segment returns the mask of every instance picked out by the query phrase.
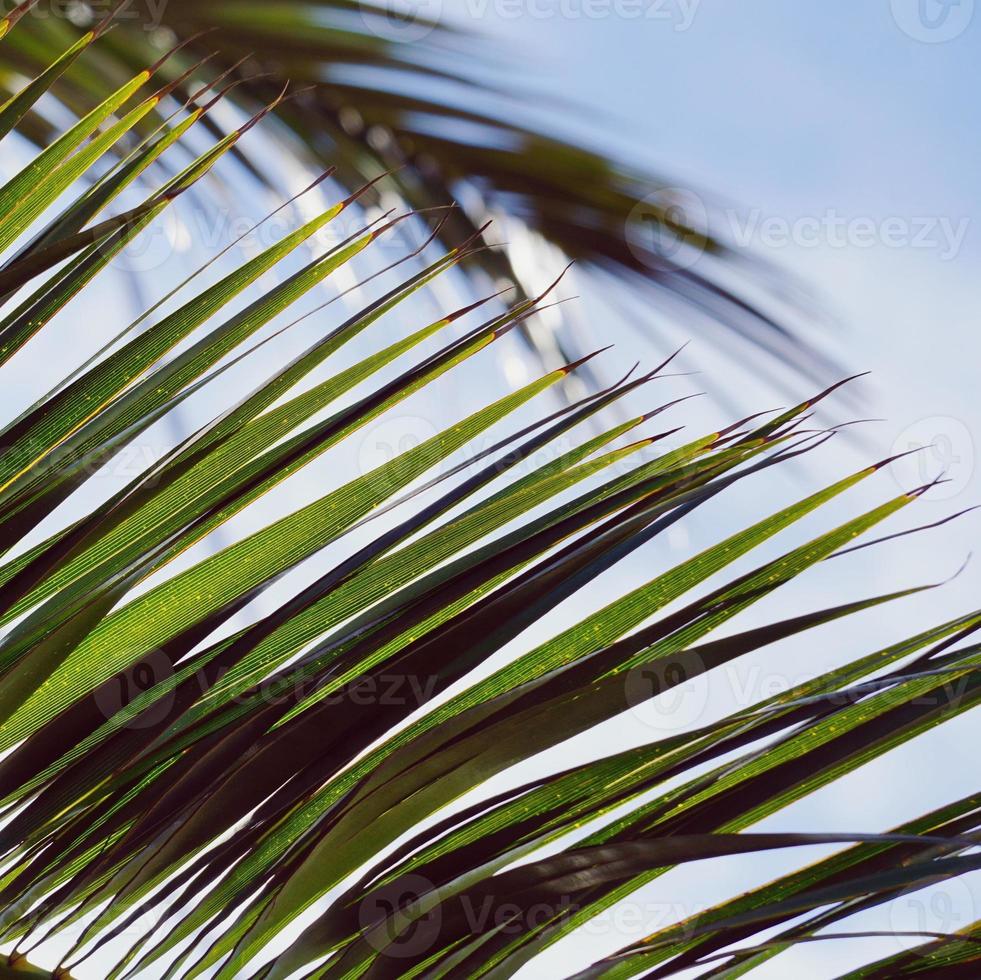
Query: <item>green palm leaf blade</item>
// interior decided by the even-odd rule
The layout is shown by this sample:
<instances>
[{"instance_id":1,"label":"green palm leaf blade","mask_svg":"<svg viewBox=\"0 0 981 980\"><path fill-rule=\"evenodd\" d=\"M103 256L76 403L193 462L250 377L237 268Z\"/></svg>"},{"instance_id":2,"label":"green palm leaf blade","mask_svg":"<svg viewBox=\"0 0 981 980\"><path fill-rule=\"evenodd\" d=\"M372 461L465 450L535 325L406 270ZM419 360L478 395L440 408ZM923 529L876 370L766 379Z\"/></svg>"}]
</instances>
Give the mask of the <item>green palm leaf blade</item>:
<instances>
[{"instance_id":1,"label":"green palm leaf blade","mask_svg":"<svg viewBox=\"0 0 981 980\"><path fill-rule=\"evenodd\" d=\"M331 837L314 849L308 859L309 869L301 867L297 873L297 883L287 882L274 903L289 912L281 911L280 915L291 918L297 913L297 907L290 904L296 901L292 893L303 889L311 879L318 881L318 886L328 890L342 875L335 876L326 870L339 854L344 854L344 860L354 860L354 856L361 853L355 837L339 849ZM870 526L885 517L901 504L887 505L867 517L853 522L822 540L819 545L813 545L787 558L785 562L791 574L805 566L807 561L814 562L839 547L841 542L851 540L856 533L855 529ZM408 819L408 813L402 818L403 808L392 811L389 802L383 797L373 803L381 809L366 823L361 815L352 810L351 819L356 827L370 827L370 835L377 837L386 819L391 820L397 812L399 819ZM519 740L528 751L534 751L536 743L525 733L537 730L533 718L522 718L519 714L517 719L509 718L509 723L518 722L513 728L520 733ZM575 728L560 735L551 735L553 739L564 738L602 719L581 708L575 717ZM479 755L473 751L463 747L461 754L468 760L467 780L471 783L480 778L481 768ZM389 777L399 784L400 793L410 787L417 794L424 796L423 787L410 784L408 771L404 771L400 776ZM621 710L627 706L622 682L617 681L613 687ZM546 705L542 714L564 718L570 717L569 712L556 711L556 706ZM598 700L595 690L589 701L590 709L595 710ZM768 580L772 573L767 567L758 574L761 579ZM454 731L451 727L445 732L437 729L437 737L443 738ZM455 772L454 766L438 767L441 771ZM501 744L500 738L492 744L492 749L498 749ZM228 968L233 970L242 964L240 959L234 966L230 963ZM424 751L428 757L434 751L431 745ZM425 784L431 786L428 778L419 773L417 778L425 778ZM606 617L614 618L610 610L605 610ZM497 771L492 764L487 775ZM300 899L299 910L306 907ZM318 896L314 895L307 900L307 904ZM904 503L909 499L905 497L899 499ZM745 538L753 539L744 532ZM751 584L756 575L746 584ZM371 849L377 849L377 842ZM392 832L393 839L397 834Z\"/></svg>"},{"instance_id":2,"label":"green palm leaf blade","mask_svg":"<svg viewBox=\"0 0 981 980\"><path fill-rule=\"evenodd\" d=\"M609 433L598 439L586 444L582 449L573 454L573 458L583 454L587 454L600 445L624 431L641 420L635 420L634 422L618 427L611 433ZM565 430L568 426L598 410L598 405L588 405L583 411L577 415L573 416L571 420L564 421L560 423L546 434L549 439L554 437L558 433ZM451 496L459 497L467 495L472 492L474 488L480 486L482 482L486 482L487 477L499 475L501 471L495 464L492 468L493 472L488 474L482 480L470 481L460 491L456 491ZM635 445L617 453L611 454L610 458L598 461L599 466L609 465L615 458L620 458L626 453L634 451L639 447L636 443ZM56 738L60 738L61 732L66 722L70 724L72 730L77 732L77 724L74 722L70 722L65 718L60 718L56 724L57 731L53 732ZM18 767L18 759L23 753L19 751L8 761L16 768ZM529 451L540 443L540 439L545 437L539 437L539 439L531 442L525 451ZM575 473L573 479L581 479L587 474L583 473ZM401 536L409 532L406 530L395 536L393 540L397 540ZM551 486L548 491L552 493L557 492L555 487ZM418 526L418 522L410 522L410 526ZM124 724L128 723L124 717L120 724ZM617 393L615 392L606 397L614 397ZM546 470L551 470L555 464L546 468ZM444 508L450 504L445 503L440 506ZM426 519L431 520L432 514ZM148 697L153 692L147 692ZM221 644L222 648L227 644ZM492 499L497 499L498 495ZM9 770L10 766L5 767Z\"/></svg>"},{"instance_id":3,"label":"green palm leaf blade","mask_svg":"<svg viewBox=\"0 0 981 980\"><path fill-rule=\"evenodd\" d=\"M210 332L208 336L157 370L144 382L118 396L81 430L59 444L59 466L71 473L73 468L91 468L92 461L106 455L106 445L118 452L120 445L118 437L127 432L131 438L142 430L141 421L152 418L183 390L210 367L292 303L365 248L372 240L365 236L352 244L314 260L301 270L228 321ZM50 479L36 481L23 490L17 482L8 485L10 494L23 496L40 483L50 486ZM36 503L36 495L30 501Z\"/></svg>"},{"instance_id":4,"label":"green palm leaf blade","mask_svg":"<svg viewBox=\"0 0 981 980\"><path fill-rule=\"evenodd\" d=\"M564 899L573 908L580 895L604 884L633 876L639 869L662 863L668 865L716 856L811 843L834 843L849 842L845 835L712 834L708 835L680 835L653 840L645 839L567 853L497 875L467 898L477 903L446 901L432 946L451 950L436 975L455 962L457 970L467 954L458 944L472 929L473 907L525 902L531 892L544 908L558 908ZM341 977L353 974L372 977L395 976L398 969L404 975L422 962L432 963L438 958L428 950L413 956L410 947L401 952L393 935L417 910L412 909L410 915L397 914L365 928L360 947L330 963L322 976ZM265 978L280 980L293 972L287 965L281 970L275 967L260 974ZM382 953L367 969L358 960L365 948ZM403 960L399 966L382 958L394 947L392 958ZM868 835L868 840L889 841L888 835ZM507 931L501 923L496 929ZM425 909L425 899L418 904Z\"/></svg>"},{"instance_id":5,"label":"green palm leaf blade","mask_svg":"<svg viewBox=\"0 0 981 980\"><path fill-rule=\"evenodd\" d=\"M256 871L246 869L250 867L261 867L266 856L261 850L240 869L235 881L229 881L224 888L214 894L214 904L209 900L183 925L172 933L171 941L175 942L190 929L194 928L194 922L200 923L202 915L206 919L216 909L221 907L222 897L228 894L228 888L233 895L242 887L236 882L243 878L247 882ZM344 795L346 788L357 784L344 778L330 788L330 792L322 797L316 808L309 806L304 810L297 813L292 820L298 829L289 831L288 835L272 846L277 848L294 839L303 826L309 826L311 821L315 820L322 807L329 807L331 801L339 798L337 794ZM381 755L376 751L350 775L350 779L358 779L376 765L379 758L383 758L400 740L395 740L391 746L386 746Z\"/></svg>"},{"instance_id":6,"label":"green palm leaf blade","mask_svg":"<svg viewBox=\"0 0 981 980\"><path fill-rule=\"evenodd\" d=\"M92 245L99 246L112 235L144 220L159 208L161 202L154 200L87 229L66 237L40 250L13 262L0 271L0 300L4 299L31 280L47 271L67 258Z\"/></svg>"},{"instance_id":7,"label":"green palm leaf blade","mask_svg":"<svg viewBox=\"0 0 981 980\"><path fill-rule=\"evenodd\" d=\"M435 437L297 512L286 517L159 587L132 607L120 611L91 636L91 647L84 646L75 652L77 657L96 657L101 666L94 683L99 683L127 662L113 660L113 651L132 657L133 649L149 650L171 633L188 625L199 604L204 615L209 607L227 602L320 549L347 526L508 413L565 376L564 370L551 374L479 412L447 432ZM39 690L35 704L25 704L20 721L15 717L0 725L0 742L9 746L24 737L71 700L86 692L77 684L78 667L69 667L61 677L48 677L43 695ZM255 569L249 578L240 573L251 565ZM264 556L261 570L253 556Z\"/></svg>"},{"instance_id":8,"label":"green palm leaf blade","mask_svg":"<svg viewBox=\"0 0 981 980\"><path fill-rule=\"evenodd\" d=\"M241 469L242 463L283 436L313 412L371 374L403 349L398 343L385 353L365 360L251 425L253 419L339 348L436 275L452 265L460 256L451 254L325 336L222 417L195 433L155 474L153 486L141 493L126 495L126 510L99 526L103 534L151 500L159 511L151 523L152 528L173 509L187 508L187 497L197 497L215 488L215 469L221 478ZM63 444L59 453L61 473L28 474L29 480L8 508L7 525L23 529L28 516L38 521L86 479L93 462L105 459L157 419L222 373L225 365L168 400L163 389L158 390L154 375L121 397L123 407L136 398L149 407L149 413L126 427L96 419L96 426L85 426ZM26 559L20 558L2 570L5 581L24 568ZM198 363L199 347L192 348L176 367ZM211 460L206 468L187 473L217 448L224 454ZM432 330L450 323L470 307L434 324ZM360 417L363 425L371 413L362 411L350 417ZM411 390L405 385L395 390L405 396ZM424 339L424 332L410 339L410 344ZM377 414L392 401L371 409ZM245 356L261 347L262 342L240 356ZM76 569L71 567L62 571L70 577ZM328 425L338 429L338 416ZM205 534L214 524L199 530Z\"/></svg>"},{"instance_id":9,"label":"green palm leaf blade","mask_svg":"<svg viewBox=\"0 0 981 980\"><path fill-rule=\"evenodd\" d=\"M157 209L150 211L144 220L119 231L112 239L90 249L60 270L0 321L0 365L4 364L47 323L128 244L166 208L178 192L188 187L210 170L223 154L232 148L242 133L238 130L211 149L203 153L162 186L161 190L150 199L158 201ZM78 211L84 220L99 210L156 161L169 148L177 143L203 115L206 109L199 109L190 113L187 118L168 130L143 150L134 154L134 159L100 189L97 184L92 190L95 201L86 205L86 194L78 202Z\"/></svg>"},{"instance_id":10,"label":"green palm leaf blade","mask_svg":"<svg viewBox=\"0 0 981 980\"><path fill-rule=\"evenodd\" d=\"M977 615L950 622L941 627L922 634L914 640L903 642L867 658L863 666L866 673L885 663L907 656L924 645L968 628L976 628ZM676 765L680 748L695 761L701 758L698 731L687 735L673 738L654 745L658 754L664 754L668 765ZM741 637L716 642L720 647L728 648L769 642L777 638L781 631L764 628L746 634L746 641ZM774 700L774 704L796 699L810 691L834 689L834 674L823 677ZM719 742L728 743L733 732L733 722L737 728L745 716L737 716L704 730L710 736L709 745ZM820 621L831 615L845 614L844 610L832 610L816 617ZM803 624L797 621L790 621L782 628L799 629ZM761 726L768 716L760 713L753 724L757 727ZM851 673L837 678L838 684L861 674ZM523 806L519 799L514 808L522 813ZM658 779L658 770L654 769L652 776ZM758 713L759 705L752 712ZM809 616L803 623L811 621Z\"/></svg>"},{"instance_id":11,"label":"green palm leaf blade","mask_svg":"<svg viewBox=\"0 0 981 980\"><path fill-rule=\"evenodd\" d=\"M97 31L88 31L35 78L26 84L21 91L12 95L0 108L0 140L10 133L43 95L70 66L81 53L96 39ZM0 24L0 39L9 29L11 17L7 17Z\"/></svg>"},{"instance_id":12,"label":"green palm leaf blade","mask_svg":"<svg viewBox=\"0 0 981 980\"><path fill-rule=\"evenodd\" d=\"M151 97L129 112L124 118L82 147L84 141L140 88L150 79L152 72L143 70L42 152L34 161L0 187L0 207L4 216L0 219L0 249L5 250L55 198L99 159L130 129L156 106L157 97Z\"/></svg>"},{"instance_id":13,"label":"green palm leaf blade","mask_svg":"<svg viewBox=\"0 0 981 980\"><path fill-rule=\"evenodd\" d=\"M60 761L60 765L65 765L73 759L82 756L101 739L126 726L143 710L153 704L155 699L166 695L173 687L169 684L162 684L144 693L128 707L127 711L105 723L92 739L82 742ZM9 772L11 768L19 770L20 775L15 777L9 776L26 788L30 788L32 782L25 777L24 764L36 770L38 763L32 764L21 758L28 747L34 750L30 739L20 749L11 756L4 766L5 772ZM175 675L172 682L175 687L182 679L197 680L196 674L203 668L203 664L196 662ZM59 746L71 744L65 740L62 730L65 724L60 719L53 723L57 728L49 733L56 741ZM597 469L609 465L632 448L611 454L609 458L598 460L591 469ZM212 700L217 697L229 697L224 683L227 673L211 693ZM224 642L207 655L209 659L228 647L230 643ZM582 479L589 475L587 471L570 474L570 482L576 479ZM246 679L243 686L242 681L232 696L248 686L250 682ZM293 649L298 649L302 642L294 642ZM96 703L94 713L95 717L100 717ZM549 489L554 493L558 489L553 485ZM76 723L72 723L72 730L77 730ZM206 707L208 703L205 699L201 706ZM145 730L145 726L140 725L141 730ZM41 734L46 733L43 728Z\"/></svg>"},{"instance_id":14,"label":"green palm leaf blade","mask_svg":"<svg viewBox=\"0 0 981 980\"><path fill-rule=\"evenodd\" d=\"M22 420L5 434L15 455L15 462L0 467L0 477L4 491L26 467L22 460L31 456L18 453L18 444L42 448L33 450L35 460L41 458L44 452L57 445L99 410L169 350L294 249L323 227L343 210L348 202L342 202L328 209L221 280L208 290L148 329L54 396L32 415ZM370 232L357 245L362 248L367 246L378 233Z\"/></svg>"},{"instance_id":15,"label":"green palm leaf blade","mask_svg":"<svg viewBox=\"0 0 981 980\"><path fill-rule=\"evenodd\" d=\"M37 0L24 0L0 19L0 39L7 35L24 15L36 4Z\"/></svg>"},{"instance_id":16,"label":"green palm leaf blade","mask_svg":"<svg viewBox=\"0 0 981 980\"><path fill-rule=\"evenodd\" d=\"M804 773L788 777L794 784L792 789L753 810L749 798L739 803L741 810L737 818L719 825L721 830L731 831L747 826L769 813L805 795L949 718L970 709L977 701L973 675L977 670L976 656L962 668L960 677L968 679L963 695L959 689L953 694L950 681L959 678L955 673L938 686L933 676L914 681L874 704L860 706L862 722L870 720L889 732L881 742L870 746L865 743L872 737L865 728L858 734L846 731L846 736L834 747L835 761L808 778L805 767L812 763L807 754L810 729L788 743L788 751L801 753L801 768ZM521 952L519 962L531 957L538 948L551 944L580 922L586 920L650 880L652 876L645 875L597 899L571 922L563 922L555 932L543 936L540 942ZM671 799L666 798L626 818L619 832L629 833L631 824ZM833 714L831 720L815 726L825 738L832 737L842 722L840 714ZM793 907L798 913L825 904L825 895L810 904L810 898ZM761 922L781 911L776 904L756 914ZM615 825L590 840L596 843L614 835L619 825ZM829 703L850 703L850 699L832 694ZM659 824L662 833L671 833L672 823ZM710 793L714 777L704 781ZM679 934L678 940L690 938L690 934ZM752 757L746 768L752 768Z\"/></svg>"},{"instance_id":17,"label":"green palm leaf blade","mask_svg":"<svg viewBox=\"0 0 981 980\"><path fill-rule=\"evenodd\" d=\"M954 935L921 945L905 953L883 959L842 975L840 980L886 980L890 977L925 976L968 979L977 972L977 964L981 956L978 939L981 928L977 922Z\"/></svg>"},{"instance_id":18,"label":"green palm leaf blade","mask_svg":"<svg viewBox=\"0 0 981 980\"><path fill-rule=\"evenodd\" d=\"M497 321L492 321L489 327L479 329L470 337L449 347L429 360L423 368L414 368L377 393L268 453L250 469L238 474L238 483L244 484L245 494L239 493L238 508L283 478L331 443L339 439L411 392L420 388L451 367L482 349L494 338ZM44 607L18 626L3 645L8 663L13 663L21 650L33 640L38 628L47 628L56 610L59 616L68 614L91 593L83 583L54 596ZM200 526L193 529L198 536L229 517L236 511L225 487L217 495L217 517L200 521ZM299 359L287 371L302 366L301 376L330 349L329 341L338 339L335 333ZM252 409L256 400L272 400L268 391L260 391L256 397L246 399L240 407ZM180 548L178 544L165 544L158 557L162 562ZM341 390L364 373L358 367L346 373ZM151 498L159 485L155 476L149 483ZM228 469L228 459L224 459L217 473L225 475ZM214 481L215 469L209 468L204 473ZM207 436L213 439L221 427L220 423ZM325 389L323 385L312 391L314 395L322 395ZM93 520L97 530L102 520L98 513ZM291 404L282 407L285 413L291 412ZM36 560L44 561L46 556L42 553ZM252 433L246 429L245 434L247 441ZM297 401L310 402L303 395ZM196 493L208 487L196 486ZM30 573L30 566L18 574ZM291 416L291 426L299 417ZM10 589L17 581L13 581L5 588ZM355 325L365 318L355 318ZM137 549L137 559L143 553Z\"/></svg>"},{"instance_id":19,"label":"green palm leaf blade","mask_svg":"<svg viewBox=\"0 0 981 980\"><path fill-rule=\"evenodd\" d=\"M208 827L209 819L207 813L199 809L193 816L191 822L181 833L178 838L171 838L167 844L167 851L171 851L182 846L180 841L187 838L188 834L192 836L197 832L193 825L200 824L204 827L206 836L214 836L214 826ZM156 867L162 863L163 867L167 866L166 851L155 856L152 862L144 862L138 876L127 884L127 890L140 884L142 880L153 875ZM222 814L221 819L227 822L231 819L231 813L238 811L230 809L228 800L222 801L216 796L214 803L206 808ZM257 789L257 784L253 783L249 787L249 794L262 796L261 791ZM237 802L236 807L240 808L242 804ZM604 461L608 466L610 461ZM231 785L228 789L235 789Z\"/></svg>"},{"instance_id":20,"label":"green palm leaf blade","mask_svg":"<svg viewBox=\"0 0 981 980\"><path fill-rule=\"evenodd\" d=\"M302 605L292 603L259 626L258 639L248 641L255 648L227 672L197 707L197 717L202 717L214 705L242 693L264 674L329 628L391 592L394 586L405 583L517 515L527 506L548 498L639 450L646 440L577 467L571 465L640 423L640 419L627 422L566 453L467 511L451 523L423 536L420 540L388 557L377 557L459 500L469 495L489 479L494 479L517 460L603 406L589 405L581 411L516 452L512 450L504 467L495 463L444 498L358 554L356 560L305 593ZM192 709L187 723L197 720Z\"/></svg>"}]
</instances>

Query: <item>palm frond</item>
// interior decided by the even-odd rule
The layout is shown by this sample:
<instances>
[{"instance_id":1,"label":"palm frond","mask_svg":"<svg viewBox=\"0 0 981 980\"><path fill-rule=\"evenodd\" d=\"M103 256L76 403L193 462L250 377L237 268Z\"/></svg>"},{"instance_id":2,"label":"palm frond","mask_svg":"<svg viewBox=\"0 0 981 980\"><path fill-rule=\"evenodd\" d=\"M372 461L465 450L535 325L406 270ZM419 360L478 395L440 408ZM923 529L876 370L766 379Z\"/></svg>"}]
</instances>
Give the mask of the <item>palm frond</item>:
<instances>
[{"instance_id":1,"label":"palm frond","mask_svg":"<svg viewBox=\"0 0 981 980\"><path fill-rule=\"evenodd\" d=\"M409 326L423 296L485 254L477 232L443 248L447 213L368 213L366 185L309 214L279 240L242 259L224 253L173 285L154 304L5 422L0 460L0 932L7 975L141 977L505 977L666 871L700 861L817 845L850 845L812 865L662 929L580 969L581 978L745 973L796 945L867 933L826 931L862 911L979 868L976 793L880 834L749 831L764 818L975 706L981 698L981 609L928 628L750 706L560 768L551 751L610 720L660 705L677 688L768 647L939 587L934 582L856 598L733 633L732 619L912 506L934 485L908 488L750 567L752 553L877 480L888 458L824 485L656 573L550 637L550 614L634 554L742 485L762 491L799 456L821 453L835 431L803 428L818 402L835 398L842 381L792 406L679 437L680 402L650 395L672 359L566 404L547 395L602 351L563 365L462 414L444 408L439 428L368 466L343 462L353 436L416 393L443 389L549 301L549 292L505 303L498 294ZM230 155L268 106L185 161L143 201L112 214L156 161L175 156L204 130L208 109L189 99L114 158L113 149L161 100L143 92L168 61L127 77L3 184L0 338L5 372L15 366L131 240ZM327 303L297 317L292 306L379 251L399 225L432 219L425 242L362 279L347 315L328 320ZM976 925L858 969L856 978L972 970L981 958ZM112 464L178 409L191 407L197 424L136 472L112 477ZM342 477L295 508L282 490L288 478L329 458ZM272 342L314 313L325 327L290 361L265 356ZM47 83L27 80L0 114L25 126ZM237 523L268 495L281 507L251 530ZM228 381L241 364L264 380L244 393ZM319 232L353 213L353 223L324 249ZM625 408L643 396L657 406L638 413Z\"/></svg>"}]
</instances>

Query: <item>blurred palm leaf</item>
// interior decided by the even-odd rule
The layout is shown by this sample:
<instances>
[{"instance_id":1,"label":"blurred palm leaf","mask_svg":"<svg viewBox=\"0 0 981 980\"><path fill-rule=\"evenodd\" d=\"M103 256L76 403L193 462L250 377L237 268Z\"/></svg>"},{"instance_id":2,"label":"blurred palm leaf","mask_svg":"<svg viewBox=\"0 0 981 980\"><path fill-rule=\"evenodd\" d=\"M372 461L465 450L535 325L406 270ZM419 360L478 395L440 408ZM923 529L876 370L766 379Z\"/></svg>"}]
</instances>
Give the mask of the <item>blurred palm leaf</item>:
<instances>
[{"instance_id":1,"label":"blurred palm leaf","mask_svg":"<svg viewBox=\"0 0 981 980\"><path fill-rule=\"evenodd\" d=\"M815 315L815 307L790 290L788 280L732 244L711 212L708 197L668 176L637 172L588 147L552 136L527 119L526 106L538 96L502 83L511 74L499 51L442 16L428 22L426 10L354 0L278 0L272 3L212 0L139 0L124 4L97 55L71 65L55 88L59 98L75 112L82 113L107 79L118 85L179 40L187 43L161 72L172 78L206 56L211 77L227 71L239 83L228 96L250 114L271 101L288 81L299 94L276 107L280 151L337 167L337 179L350 191L386 171L391 175L372 193L397 195L414 209L460 202L440 233L447 244L472 236L491 217L510 218L504 236L523 226L584 265L610 274L684 320L686 332L717 323L811 378L826 378L833 367L805 337L804 318ZM19 75L35 76L106 10L79 2L66 8L78 26L51 14L43 0L11 38L0 84L12 92ZM535 288L507 248L483 251L471 263L472 274ZM547 368L582 354L584 339L521 327ZM266 181L283 189L282 173L252 153L240 158ZM43 117L30 116L24 130L42 142L50 130ZM577 114L568 106L554 105L552 116L571 120Z\"/></svg>"},{"instance_id":2,"label":"blurred palm leaf","mask_svg":"<svg viewBox=\"0 0 981 980\"><path fill-rule=\"evenodd\" d=\"M581 978L743 973L798 945L857 933L825 931L861 911L981 868L976 846L981 800L973 793L884 834L746 832L752 825L981 702L981 610L972 611L715 719L704 715L676 735L655 731L635 746L557 766L550 751L612 719L664 705L664 696L765 647L936 587L930 584L856 598L734 633L732 619L912 505L932 486L910 488L730 578L732 565L881 473L886 460L824 485L643 581L549 637L546 615L736 485L757 486L834 435L802 426L835 385L783 411L735 421L699 436L677 437L678 398L610 426L606 410L649 393L668 362L549 412L539 403L585 360L555 369L460 416L444 406L430 435L368 464L343 458L355 435L411 396L478 361L547 300L543 295L502 307L494 296L407 328L412 302L482 254L474 235L441 252L431 239L360 283L365 299L289 360L268 357L291 306L378 249L409 214L361 222L365 190L326 206L242 262L218 255L66 375L44 378L51 389L5 422L0 460L0 855L0 938L7 954L3 975L128 977L505 977L665 872L695 862L814 845L851 845L814 864L581 965ZM0 186L7 298L0 312L0 352L14 360L135 237L236 149L251 122L223 135L183 164L173 163L212 108L191 101L112 162L111 155L171 90L144 95L161 66L133 72ZM956 933L915 933L923 946L858 968L854 976L969 975L981 959L976 924ZM197 425L133 474L116 465L182 405ZM294 510L281 485L325 457L341 476ZM191 551L273 494L280 512L211 551ZM174 175L136 207L104 215L165 154ZM42 74L0 109L26 122L45 94ZM357 230L322 248L319 233L352 212ZM245 394L227 380L243 362L264 380ZM375 338L343 368L334 359Z\"/></svg>"}]
</instances>

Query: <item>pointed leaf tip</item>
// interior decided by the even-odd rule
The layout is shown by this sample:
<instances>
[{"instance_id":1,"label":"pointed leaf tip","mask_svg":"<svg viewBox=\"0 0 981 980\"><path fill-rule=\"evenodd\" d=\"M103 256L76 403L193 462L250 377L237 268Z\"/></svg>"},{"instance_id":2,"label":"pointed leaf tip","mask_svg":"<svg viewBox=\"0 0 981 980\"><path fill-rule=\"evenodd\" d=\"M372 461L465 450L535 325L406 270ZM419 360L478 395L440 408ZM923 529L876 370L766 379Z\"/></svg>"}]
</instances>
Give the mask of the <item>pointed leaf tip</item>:
<instances>
[{"instance_id":1,"label":"pointed leaf tip","mask_svg":"<svg viewBox=\"0 0 981 980\"><path fill-rule=\"evenodd\" d=\"M194 33L185 38L178 41L169 49L147 70L150 75L154 74L172 57L179 51L185 47L192 44L203 36L216 30L218 28L207 28ZM117 6L117 10L129 1L127 0L121 0L121 3ZM115 11L112 11L111 17L115 17Z\"/></svg>"},{"instance_id":2,"label":"pointed leaf tip","mask_svg":"<svg viewBox=\"0 0 981 980\"><path fill-rule=\"evenodd\" d=\"M687 340L646 375L648 379L656 376L682 352L689 344L691 340Z\"/></svg>"},{"instance_id":3,"label":"pointed leaf tip","mask_svg":"<svg viewBox=\"0 0 981 980\"><path fill-rule=\"evenodd\" d=\"M611 344L596 350L574 361L567 364L563 367L558 369L559 373L569 375L579 367L606 351L613 348L615 345Z\"/></svg>"},{"instance_id":4,"label":"pointed leaf tip","mask_svg":"<svg viewBox=\"0 0 981 980\"><path fill-rule=\"evenodd\" d=\"M872 371L864 371L859 373L849 376L831 385L812 398L802 403L802 407L809 407L813 406L840 388L849 383L860 378L870 375Z\"/></svg>"},{"instance_id":5,"label":"pointed leaf tip","mask_svg":"<svg viewBox=\"0 0 981 980\"><path fill-rule=\"evenodd\" d=\"M452 323L496 298L509 291L513 291L515 287L512 285L504 288L496 292L482 298L447 315L445 318L447 322Z\"/></svg>"},{"instance_id":6,"label":"pointed leaf tip","mask_svg":"<svg viewBox=\"0 0 981 980\"><path fill-rule=\"evenodd\" d=\"M385 171L379 174L358 188L345 198L341 203L341 208L346 207L358 199L378 183L386 178L391 176L404 166L404 164Z\"/></svg>"},{"instance_id":7,"label":"pointed leaf tip","mask_svg":"<svg viewBox=\"0 0 981 980\"><path fill-rule=\"evenodd\" d=\"M696 392L672 400L644 414L641 418L642 421L646 421L683 402L691 399L704 396L706 392Z\"/></svg>"},{"instance_id":8,"label":"pointed leaf tip","mask_svg":"<svg viewBox=\"0 0 981 980\"><path fill-rule=\"evenodd\" d=\"M875 464L870 467L870 471L875 472L902 458L921 452L927 447L920 446L888 457Z\"/></svg>"}]
</instances>

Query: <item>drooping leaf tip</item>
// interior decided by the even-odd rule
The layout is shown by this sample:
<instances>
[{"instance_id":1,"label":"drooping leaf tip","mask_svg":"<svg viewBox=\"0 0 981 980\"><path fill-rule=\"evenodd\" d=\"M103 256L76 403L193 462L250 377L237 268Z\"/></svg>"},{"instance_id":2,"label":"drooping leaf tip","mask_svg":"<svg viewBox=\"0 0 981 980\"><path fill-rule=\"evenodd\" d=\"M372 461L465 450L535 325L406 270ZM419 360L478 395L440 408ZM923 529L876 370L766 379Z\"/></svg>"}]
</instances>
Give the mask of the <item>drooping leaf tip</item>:
<instances>
[{"instance_id":1,"label":"drooping leaf tip","mask_svg":"<svg viewBox=\"0 0 981 980\"><path fill-rule=\"evenodd\" d=\"M937 486L952 482L951 478L945 476L945 470L932 480L906 493L906 496L911 499L918 498Z\"/></svg>"},{"instance_id":2,"label":"drooping leaf tip","mask_svg":"<svg viewBox=\"0 0 981 980\"><path fill-rule=\"evenodd\" d=\"M783 407L753 413L725 427L718 433L719 437L725 436L734 431L741 428L748 423L765 415L772 414L779 412L784 411Z\"/></svg>"},{"instance_id":3,"label":"drooping leaf tip","mask_svg":"<svg viewBox=\"0 0 981 980\"><path fill-rule=\"evenodd\" d=\"M639 444L643 444L652 445L681 431L685 428L684 424L671 429L660 432L653 435L642 440L639 440Z\"/></svg>"},{"instance_id":4,"label":"drooping leaf tip","mask_svg":"<svg viewBox=\"0 0 981 980\"><path fill-rule=\"evenodd\" d=\"M656 366L646 377L649 379L655 377L683 351L689 344L691 340L686 340L683 344Z\"/></svg>"},{"instance_id":5,"label":"drooping leaf tip","mask_svg":"<svg viewBox=\"0 0 981 980\"><path fill-rule=\"evenodd\" d=\"M331 177L336 173L338 167L331 165L324 170L305 188L303 193L307 192L319 186L322 182Z\"/></svg>"},{"instance_id":6,"label":"drooping leaf tip","mask_svg":"<svg viewBox=\"0 0 981 980\"><path fill-rule=\"evenodd\" d=\"M0 20L0 37L5 36L26 14L39 0L23 0L25 1L16 6Z\"/></svg>"},{"instance_id":7,"label":"drooping leaf tip","mask_svg":"<svg viewBox=\"0 0 981 980\"><path fill-rule=\"evenodd\" d=\"M214 51L197 61L176 77L162 86L155 92L153 96L158 102L169 95L188 79L192 74L200 69L209 61L216 56L220 52Z\"/></svg>"}]
</instances>

